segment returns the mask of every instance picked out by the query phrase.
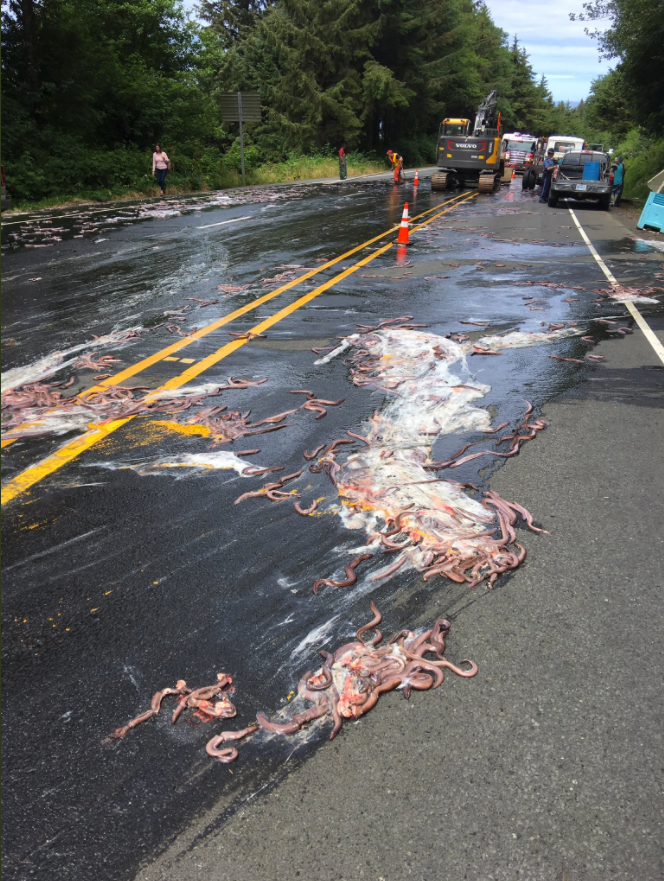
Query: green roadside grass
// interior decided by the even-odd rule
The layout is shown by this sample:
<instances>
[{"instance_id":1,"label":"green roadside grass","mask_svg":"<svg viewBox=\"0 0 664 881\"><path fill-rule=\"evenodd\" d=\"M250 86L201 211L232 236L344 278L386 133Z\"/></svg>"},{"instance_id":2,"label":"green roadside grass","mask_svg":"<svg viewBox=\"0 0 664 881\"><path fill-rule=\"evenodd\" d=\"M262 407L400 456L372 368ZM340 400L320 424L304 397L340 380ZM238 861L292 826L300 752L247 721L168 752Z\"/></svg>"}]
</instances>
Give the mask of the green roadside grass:
<instances>
[{"instance_id":1,"label":"green roadside grass","mask_svg":"<svg viewBox=\"0 0 664 881\"><path fill-rule=\"evenodd\" d=\"M625 183L623 191L623 197L644 201L651 195L646 182L664 169L664 139L648 139L635 132L630 132L615 150L614 155L622 155L625 167Z\"/></svg>"},{"instance_id":2,"label":"green roadside grass","mask_svg":"<svg viewBox=\"0 0 664 881\"><path fill-rule=\"evenodd\" d=\"M159 196L160 190L151 176L144 175L131 186L88 189L82 188L76 193L53 195L40 200L17 200L12 197L12 208L2 216L49 208L63 208L92 203L102 203L106 201L132 201ZM282 162L261 164L246 169L246 186L266 185L324 178L339 177L339 167L337 157L311 156L292 157ZM177 157L174 162L174 168L167 177L167 196L195 193L202 193L241 187L242 183L240 168L221 166L217 173L208 175L179 173ZM349 153L347 159L348 178L389 171L387 163L361 154ZM8 191L11 196L11 181L8 179Z\"/></svg>"}]
</instances>

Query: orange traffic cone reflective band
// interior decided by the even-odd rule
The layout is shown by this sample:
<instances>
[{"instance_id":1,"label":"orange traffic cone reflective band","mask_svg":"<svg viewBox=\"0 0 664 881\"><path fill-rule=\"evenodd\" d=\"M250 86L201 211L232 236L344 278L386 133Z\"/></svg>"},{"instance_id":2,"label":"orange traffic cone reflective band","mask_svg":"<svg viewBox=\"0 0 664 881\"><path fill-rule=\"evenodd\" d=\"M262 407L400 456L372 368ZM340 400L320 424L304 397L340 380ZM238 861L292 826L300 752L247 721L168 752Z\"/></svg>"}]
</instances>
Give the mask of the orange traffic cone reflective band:
<instances>
[{"instance_id":1,"label":"orange traffic cone reflective band","mask_svg":"<svg viewBox=\"0 0 664 881\"><path fill-rule=\"evenodd\" d=\"M408 203L405 203L397 240L397 244L409 244L409 226Z\"/></svg>"}]
</instances>

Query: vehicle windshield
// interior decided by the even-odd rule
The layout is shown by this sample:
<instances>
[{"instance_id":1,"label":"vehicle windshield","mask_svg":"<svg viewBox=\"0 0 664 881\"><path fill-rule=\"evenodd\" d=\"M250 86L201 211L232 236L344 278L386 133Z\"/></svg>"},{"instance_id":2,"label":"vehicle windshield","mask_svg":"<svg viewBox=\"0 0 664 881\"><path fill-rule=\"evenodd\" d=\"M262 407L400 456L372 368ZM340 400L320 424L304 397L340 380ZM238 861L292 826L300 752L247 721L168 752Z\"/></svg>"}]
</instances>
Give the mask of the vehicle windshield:
<instances>
[{"instance_id":1,"label":"vehicle windshield","mask_svg":"<svg viewBox=\"0 0 664 881\"><path fill-rule=\"evenodd\" d=\"M591 162L601 162L606 163L608 158L605 153L595 152L569 152L561 159L561 165L565 166L570 165L585 165Z\"/></svg>"},{"instance_id":2,"label":"vehicle windshield","mask_svg":"<svg viewBox=\"0 0 664 881\"><path fill-rule=\"evenodd\" d=\"M512 140L506 140L503 147L504 151L515 152L519 151L530 152L535 152L535 142L531 142Z\"/></svg>"},{"instance_id":3,"label":"vehicle windshield","mask_svg":"<svg viewBox=\"0 0 664 881\"><path fill-rule=\"evenodd\" d=\"M567 142L559 141L554 143L553 151L560 153L566 153L573 150L578 148L577 144L571 142Z\"/></svg>"},{"instance_id":4,"label":"vehicle windshield","mask_svg":"<svg viewBox=\"0 0 664 881\"><path fill-rule=\"evenodd\" d=\"M448 123L442 125L442 134L449 136L462 136L466 134L466 125L458 123Z\"/></svg>"}]
</instances>

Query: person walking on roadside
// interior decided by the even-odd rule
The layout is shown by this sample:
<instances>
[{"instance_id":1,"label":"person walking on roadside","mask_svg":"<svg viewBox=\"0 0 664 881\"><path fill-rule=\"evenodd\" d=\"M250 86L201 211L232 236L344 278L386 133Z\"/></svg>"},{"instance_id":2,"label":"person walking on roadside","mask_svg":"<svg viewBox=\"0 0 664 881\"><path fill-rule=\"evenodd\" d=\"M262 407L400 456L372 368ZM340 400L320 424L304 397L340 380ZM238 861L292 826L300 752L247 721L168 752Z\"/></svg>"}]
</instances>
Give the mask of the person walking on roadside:
<instances>
[{"instance_id":1,"label":"person walking on roadside","mask_svg":"<svg viewBox=\"0 0 664 881\"><path fill-rule=\"evenodd\" d=\"M403 171L403 157L397 153L391 150L387 150L387 155L394 172L394 183L404 182Z\"/></svg>"},{"instance_id":2,"label":"person walking on roadside","mask_svg":"<svg viewBox=\"0 0 664 881\"><path fill-rule=\"evenodd\" d=\"M543 165L543 179L539 201L541 203L546 203L548 200L554 168L556 167L556 163L553 158L554 153L554 149L550 148L547 152L547 156L544 160Z\"/></svg>"},{"instance_id":3,"label":"person walking on roadside","mask_svg":"<svg viewBox=\"0 0 664 881\"><path fill-rule=\"evenodd\" d=\"M339 168L340 180L345 180L347 177L346 152L346 144L342 143L340 150L338 151L339 161Z\"/></svg>"},{"instance_id":4,"label":"person walking on roadside","mask_svg":"<svg viewBox=\"0 0 664 881\"><path fill-rule=\"evenodd\" d=\"M161 195L165 197L165 181L169 168L169 159L165 151L162 151L160 145L156 144L153 156L152 173L155 177L161 189Z\"/></svg>"},{"instance_id":5,"label":"person walking on roadside","mask_svg":"<svg viewBox=\"0 0 664 881\"><path fill-rule=\"evenodd\" d=\"M611 205L619 205L624 185L625 175L625 171L621 155L619 156L616 163L613 167L614 174L611 201Z\"/></svg>"}]
</instances>

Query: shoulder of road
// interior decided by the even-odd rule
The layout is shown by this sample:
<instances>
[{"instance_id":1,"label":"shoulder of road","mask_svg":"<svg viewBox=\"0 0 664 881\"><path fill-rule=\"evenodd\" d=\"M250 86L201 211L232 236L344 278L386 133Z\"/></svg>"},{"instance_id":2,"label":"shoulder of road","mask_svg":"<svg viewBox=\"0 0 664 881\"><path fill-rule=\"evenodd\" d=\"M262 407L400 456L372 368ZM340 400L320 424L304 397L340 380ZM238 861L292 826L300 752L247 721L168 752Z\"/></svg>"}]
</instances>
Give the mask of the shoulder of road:
<instances>
[{"instance_id":1,"label":"shoulder of road","mask_svg":"<svg viewBox=\"0 0 664 881\"><path fill-rule=\"evenodd\" d=\"M390 180L393 176L393 170L378 173L350 176L344 180L337 177L317 178L269 183L254 184L217 190L197 191L186 193L178 193L176 198L195 198L222 192L234 193L239 191L243 192L255 190L335 184L346 185L363 180ZM112 200L102 203L97 201L83 202L67 202L40 209L24 210L13 209L3 213L13 223L22 215L33 215L65 208L84 209L94 206L101 210L112 210L117 205L128 206L126 205L158 203L162 201L161 197L148 197L144 199L126 199ZM426 166L418 169L420 177L427 177L438 169L434 166ZM414 176L415 168L405 170L406 180L410 173Z\"/></svg>"}]
</instances>

